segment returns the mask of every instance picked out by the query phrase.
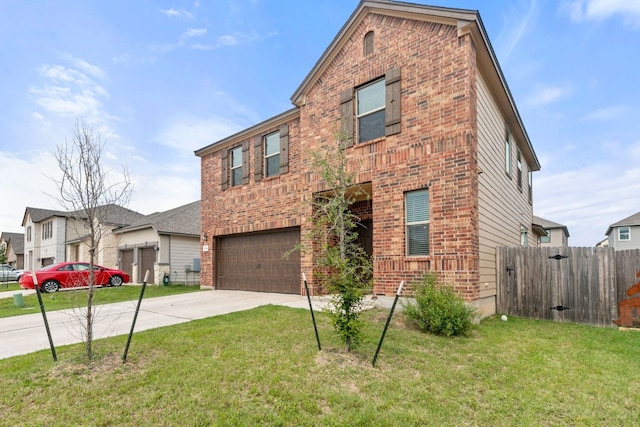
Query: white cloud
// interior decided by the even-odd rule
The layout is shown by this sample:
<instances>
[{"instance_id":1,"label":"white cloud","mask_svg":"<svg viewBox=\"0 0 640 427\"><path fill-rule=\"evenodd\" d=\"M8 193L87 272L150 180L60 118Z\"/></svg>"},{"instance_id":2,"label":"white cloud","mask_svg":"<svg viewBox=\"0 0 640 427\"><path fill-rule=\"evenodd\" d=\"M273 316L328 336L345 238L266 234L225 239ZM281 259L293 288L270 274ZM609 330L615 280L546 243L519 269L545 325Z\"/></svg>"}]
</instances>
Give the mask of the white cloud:
<instances>
[{"instance_id":1,"label":"white cloud","mask_svg":"<svg viewBox=\"0 0 640 427\"><path fill-rule=\"evenodd\" d=\"M602 239L609 225L640 210L636 197L628 197L640 193L640 167L626 166L613 162L609 164L596 164L583 168L548 174L542 172L534 175L534 214L546 219L566 225L571 235L569 242L570 246L593 246Z\"/></svg>"},{"instance_id":2,"label":"white cloud","mask_svg":"<svg viewBox=\"0 0 640 427\"><path fill-rule=\"evenodd\" d=\"M622 106L610 106L606 107L599 108L593 111L582 118L582 120L589 121L596 120L600 121L604 121L617 118L625 113L629 108Z\"/></svg>"},{"instance_id":3,"label":"white cloud","mask_svg":"<svg viewBox=\"0 0 640 427\"><path fill-rule=\"evenodd\" d=\"M567 13L573 21L582 22L580 21L604 20L612 17L618 15L622 17L624 22L628 25L640 28L640 2L636 0L574 0L572 1L564 1L561 5L561 10Z\"/></svg>"},{"instance_id":4,"label":"white cloud","mask_svg":"<svg viewBox=\"0 0 640 427\"><path fill-rule=\"evenodd\" d=\"M164 128L160 130L154 139L157 142L165 146L170 147L182 153L186 156L193 156L194 151L233 134L241 129L241 126L229 120L213 118L183 117L173 118Z\"/></svg>"},{"instance_id":5,"label":"white cloud","mask_svg":"<svg viewBox=\"0 0 640 427\"><path fill-rule=\"evenodd\" d=\"M566 87L558 86L542 86L540 85L536 88L534 93L530 95L526 102L531 105L536 106L540 106L549 104L554 102L562 98L569 96L571 92L570 88Z\"/></svg>"},{"instance_id":6,"label":"white cloud","mask_svg":"<svg viewBox=\"0 0 640 427\"><path fill-rule=\"evenodd\" d=\"M207 34L207 29L203 28L200 29L190 28L182 34L182 39L185 39L195 37L201 37Z\"/></svg>"},{"instance_id":7,"label":"white cloud","mask_svg":"<svg viewBox=\"0 0 640 427\"><path fill-rule=\"evenodd\" d=\"M237 32L235 33L218 36L215 43L209 44L204 44L200 43L191 45L190 48L201 50L213 50L225 46L234 46L248 44L263 38L254 32L246 33ZM266 37L278 36L278 32L268 33Z\"/></svg>"},{"instance_id":8,"label":"white cloud","mask_svg":"<svg viewBox=\"0 0 640 427\"><path fill-rule=\"evenodd\" d=\"M507 58L522 38L530 28L533 22L537 17L538 13L537 0L530 0L526 11L516 11L512 5L508 11L503 12L503 17L504 25L497 39L497 45L500 46L499 51L499 56L503 61Z\"/></svg>"},{"instance_id":9,"label":"white cloud","mask_svg":"<svg viewBox=\"0 0 640 427\"><path fill-rule=\"evenodd\" d=\"M183 9L178 10L171 8L164 10L160 10L160 14L161 13L171 18L173 17L186 19L189 20L194 20L195 18L193 14Z\"/></svg>"},{"instance_id":10,"label":"white cloud","mask_svg":"<svg viewBox=\"0 0 640 427\"><path fill-rule=\"evenodd\" d=\"M109 99L110 93L97 81L106 77L106 73L100 68L80 58L76 58L69 55L61 55L71 66L46 64L39 67L38 71L41 77L40 82L29 89L34 101L43 111L40 115L45 119L44 113L60 118L77 118L82 117L90 125L99 127L104 137L111 138L118 138L117 134L108 123L118 118L106 112L103 102Z\"/></svg>"}]
</instances>

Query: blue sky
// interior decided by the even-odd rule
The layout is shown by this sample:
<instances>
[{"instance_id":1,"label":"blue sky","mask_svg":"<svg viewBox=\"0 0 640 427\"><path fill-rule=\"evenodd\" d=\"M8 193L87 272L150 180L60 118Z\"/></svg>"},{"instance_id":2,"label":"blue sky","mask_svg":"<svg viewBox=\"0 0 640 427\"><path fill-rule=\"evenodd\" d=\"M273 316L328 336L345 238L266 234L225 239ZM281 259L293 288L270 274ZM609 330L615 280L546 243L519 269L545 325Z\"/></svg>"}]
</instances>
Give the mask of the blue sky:
<instances>
[{"instance_id":1,"label":"blue sky","mask_svg":"<svg viewBox=\"0 0 640 427\"><path fill-rule=\"evenodd\" d=\"M56 146L71 138L74 121L82 117L106 142L104 157L117 181L122 164L128 167L135 189L128 207L145 214L168 209L200 199L200 164L192 151L291 108L290 97L359 3L355 0L236 0L196 1L2 0L0 4L0 212L0 231L23 231L21 224L25 206L60 209L51 177L60 175L53 157ZM433 0L422 4L478 10L543 168L534 174L534 214L569 227L572 246L592 246L603 238L608 225L640 211L640 0L513 0L509 1Z\"/></svg>"}]
</instances>

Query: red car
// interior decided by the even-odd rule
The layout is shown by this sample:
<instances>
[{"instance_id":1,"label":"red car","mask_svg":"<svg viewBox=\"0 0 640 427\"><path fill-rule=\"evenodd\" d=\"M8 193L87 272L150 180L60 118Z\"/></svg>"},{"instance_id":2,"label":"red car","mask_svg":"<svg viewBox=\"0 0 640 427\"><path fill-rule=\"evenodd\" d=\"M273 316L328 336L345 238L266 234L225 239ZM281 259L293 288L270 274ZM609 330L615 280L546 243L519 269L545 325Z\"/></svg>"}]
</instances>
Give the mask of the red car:
<instances>
[{"instance_id":1,"label":"red car","mask_svg":"<svg viewBox=\"0 0 640 427\"><path fill-rule=\"evenodd\" d=\"M89 285L89 276L90 264L83 262L62 262L47 266L35 272L40 290L44 292L56 292L62 288L84 287ZM124 283L129 282L130 278L128 274L120 270L103 267L98 265L94 265L95 279L95 284L105 286L120 286ZM19 279L20 287L26 289L35 289L31 272L25 272Z\"/></svg>"}]
</instances>

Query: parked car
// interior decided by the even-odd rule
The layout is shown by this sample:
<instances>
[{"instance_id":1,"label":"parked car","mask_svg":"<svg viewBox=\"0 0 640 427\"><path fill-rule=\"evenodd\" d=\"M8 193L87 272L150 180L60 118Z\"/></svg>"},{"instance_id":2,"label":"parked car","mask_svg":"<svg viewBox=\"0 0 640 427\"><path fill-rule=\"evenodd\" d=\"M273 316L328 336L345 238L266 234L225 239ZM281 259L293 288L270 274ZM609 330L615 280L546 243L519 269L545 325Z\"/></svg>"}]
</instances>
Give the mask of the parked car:
<instances>
[{"instance_id":1,"label":"parked car","mask_svg":"<svg viewBox=\"0 0 640 427\"><path fill-rule=\"evenodd\" d=\"M84 287L89 285L89 280L90 264L83 262L62 262L47 266L35 272L39 288L44 292L56 292L62 288ZM106 286L118 286L129 282L130 278L128 274L120 270L103 267L98 265L94 265L95 281L95 285ZM21 277L19 281L20 286L25 289L35 289L32 273L26 271Z\"/></svg>"},{"instance_id":2,"label":"parked car","mask_svg":"<svg viewBox=\"0 0 640 427\"><path fill-rule=\"evenodd\" d=\"M20 277L24 272L24 270L20 270L16 269L10 265L6 264L0 264L0 282L7 282L18 281Z\"/></svg>"}]
</instances>

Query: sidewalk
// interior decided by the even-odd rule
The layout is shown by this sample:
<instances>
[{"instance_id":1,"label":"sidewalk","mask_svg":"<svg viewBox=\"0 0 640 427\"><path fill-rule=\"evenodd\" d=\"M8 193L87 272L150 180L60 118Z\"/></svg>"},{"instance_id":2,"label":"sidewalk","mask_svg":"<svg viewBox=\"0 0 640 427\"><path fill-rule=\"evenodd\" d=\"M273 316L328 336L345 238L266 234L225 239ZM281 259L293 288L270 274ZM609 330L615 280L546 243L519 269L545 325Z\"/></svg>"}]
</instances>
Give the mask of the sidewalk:
<instances>
[{"instance_id":1,"label":"sidewalk","mask_svg":"<svg viewBox=\"0 0 640 427\"><path fill-rule=\"evenodd\" d=\"M142 301L135 327L136 332L249 309L269 304L308 309L307 296L284 294L215 290L203 290L197 292L146 299ZM6 318L0 318L0 359L21 355L50 348L41 312ZM95 339L129 334L137 302L137 300L96 306L94 330ZM77 309L47 312L47 317L55 347L81 342L81 323L77 318L80 313ZM326 297L311 297L314 310L320 311L326 303ZM15 292L22 292L25 296L27 291L20 291L1 292L3 298L12 297Z\"/></svg>"}]
</instances>

